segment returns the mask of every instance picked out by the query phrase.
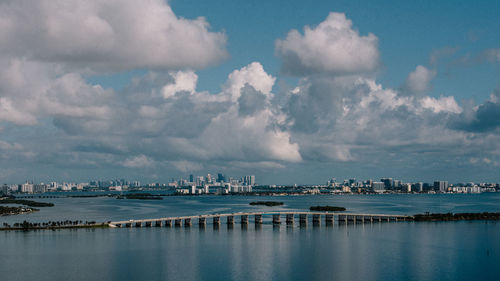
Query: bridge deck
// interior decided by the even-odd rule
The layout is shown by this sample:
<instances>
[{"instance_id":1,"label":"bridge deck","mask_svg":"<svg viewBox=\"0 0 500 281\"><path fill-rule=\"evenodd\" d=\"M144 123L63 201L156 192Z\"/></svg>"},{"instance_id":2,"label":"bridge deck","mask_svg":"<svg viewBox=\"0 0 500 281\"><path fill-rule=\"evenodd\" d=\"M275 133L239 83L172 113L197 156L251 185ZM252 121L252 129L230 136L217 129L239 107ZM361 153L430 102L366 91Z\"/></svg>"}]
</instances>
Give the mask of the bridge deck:
<instances>
[{"instance_id":1,"label":"bridge deck","mask_svg":"<svg viewBox=\"0 0 500 281\"><path fill-rule=\"evenodd\" d=\"M118 224L138 223L142 223L172 220L170 221L179 220L192 219L220 217L239 216L245 216L263 215L261 216L282 215L318 215L351 216L361 217L362 216L372 217L393 218L412 218L412 216L405 215L385 214L371 214L361 213L319 212L312 212L290 211L285 212L248 212L226 213L207 214L186 216L167 217L147 219L134 219L126 221L117 221L108 223L111 226L115 226Z\"/></svg>"}]
</instances>

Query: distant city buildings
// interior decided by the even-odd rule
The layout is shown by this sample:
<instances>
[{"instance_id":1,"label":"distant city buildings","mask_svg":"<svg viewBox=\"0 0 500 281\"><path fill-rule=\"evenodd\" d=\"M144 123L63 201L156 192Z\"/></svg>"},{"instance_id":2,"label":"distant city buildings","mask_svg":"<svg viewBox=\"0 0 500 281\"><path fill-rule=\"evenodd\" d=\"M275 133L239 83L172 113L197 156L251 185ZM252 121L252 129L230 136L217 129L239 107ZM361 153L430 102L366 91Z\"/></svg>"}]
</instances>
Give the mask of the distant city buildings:
<instances>
[{"instance_id":1,"label":"distant city buildings","mask_svg":"<svg viewBox=\"0 0 500 281\"><path fill-rule=\"evenodd\" d=\"M323 185L305 185L281 186L275 185L257 186L255 175L246 175L239 178L234 178L218 173L216 177L211 174L203 175L196 175L190 174L187 178L173 179L167 183L161 183L157 182L142 184L138 181L128 181L124 179L108 180L95 180L79 183L65 182L35 183L29 180L22 184L0 185L0 195L5 195L18 193L31 194L60 191L70 192L75 191L111 191L120 192L134 190L145 190L149 189L160 190L165 190L172 193L193 195L208 194L216 194L216 195L253 192L256 185L259 192L278 192L282 189L297 193L308 194L333 193L469 193L496 192L500 191L500 183L463 183L449 184L448 181L438 180L431 183L417 182L404 182L398 179L388 178L382 178L378 180L369 179L364 181L359 181L354 178L339 181L335 178L331 178Z\"/></svg>"},{"instance_id":2,"label":"distant city buildings","mask_svg":"<svg viewBox=\"0 0 500 281\"><path fill-rule=\"evenodd\" d=\"M448 182L446 181L435 181L434 184L434 190L436 191L443 192L447 192L448 190Z\"/></svg>"}]
</instances>

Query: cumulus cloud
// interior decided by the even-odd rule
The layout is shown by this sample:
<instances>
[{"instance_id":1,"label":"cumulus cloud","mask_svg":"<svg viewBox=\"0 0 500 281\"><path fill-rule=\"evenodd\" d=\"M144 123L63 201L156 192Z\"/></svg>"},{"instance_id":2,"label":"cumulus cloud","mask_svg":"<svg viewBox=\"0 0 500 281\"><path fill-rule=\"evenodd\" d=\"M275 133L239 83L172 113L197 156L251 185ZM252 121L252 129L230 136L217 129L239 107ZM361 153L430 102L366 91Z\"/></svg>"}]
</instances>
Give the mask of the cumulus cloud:
<instances>
[{"instance_id":1,"label":"cumulus cloud","mask_svg":"<svg viewBox=\"0 0 500 281\"><path fill-rule=\"evenodd\" d=\"M460 130L471 132L490 132L497 131L500 127L500 88L494 90L490 97L490 100L485 102L477 107L470 108L465 112L450 122L450 127Z\"/></svg>"},{"instance_id":2,"label":"cumulus cloud","mask_svg":"<svg viewBox=\"0 0 500 281\"><path fill-rule=\"evenodd\" d=\"M49 116L58 117L69 117L102 119L110 117L110 103L113 97L113 91L104 89L98 85L89 85L79 73L68 73L59 75L49 66L39 63L16 59L12 59L3 64L4 68L0 69L0 119L20 125L35 125L40 118Z\"/></svg>"},{"instance_id":3,"label":"cumulus cloud","mask_svg":"<svg viewBox=\"0 0 500 281\"><path fill-rule=\"evenodd\" d=\"M222 91L216 94L196 91L196 74L190 71L165 72L161 73L150 72L139 78L135 78L132 83L121 91L109 93L97 86L93 98L82 93L81 101L75 96L66 103L67 110L54 109L52 116L54 125L80 144L70 148L80 154L94 157L94 152L106 156L106 162L132 168L151 167L153 163L162 165L169 164L181 172L200 169L212 161L217 161L223 165L232 162L237 163L246 161L256 166L281 167L281 162L298 162L302 160L298 145L292 142L290 133L283 129L286 119L280 109L272 104L273 95L271 91L275 78L265 72L260 63L253 63L229 73L227 82L223 84ZM83 115L78 111L71 110L71 100L82 105L95 103L100 98L107 99L102 102L108 105L108 111L103 112L88 110L89 115ZM63 89L66 82L78 82L79 78L71 75L48 89ZM69 97L74 88L67 88ZM137 156L124 158L127 154ZM81 84L82 92L86 88Z\"/></svg>"},{"instance_id":4,"label":"cumulus cloud","mask_svg":"<svg viewBox=\"0 0 500 281\"><path fill-rule=\"evenodd\" d=\"M413 94L421 94L428 90L432 80L436 75L436 70L430 70L422 65L418 65L414 71L410 73L406 81L405 86L408 91Z\"/></svg>"},{"instance_id":5,"label":"cumulus cloud","mask_svg":"<svg viewBox=\"0 0 500 281\"><path fill-rule=\"evenodd\" d=\"M52 62L79 68L89 68L93 71L113 71L140 68L171 69L200 68L215 64L227 57L225 33L211 31L208 22L202 17L192 20L177 17L168 4L161 0L136 1L102 0L87 1L69 0L60 1L44 0L39 1L23 0L9 0L0 2L0 52L2 56L21 57L34 61Z\"/></svg>"},{"instance_id":6,"label":"cumulus cloud","mask_svg":"<svg viewBox=\"0 0 500 281\"><path fill-rule=\"evenodd\" d=\"M299 75L315 73L332 73L343 74L371 72L375 70L377 66L379 57L378 46L378 38L371 33L365 36L361 36L357 30L353 29L352 23L343 13L330 13L326 19L316 27L304 26L304 35L296 30L290 31L285 39L280 39L276 41L276 53L282 58L283 62L282 68L284 72L295 75Z\"/></svg>"},{"instance_id":7,"label":"cumulus cloud","mask_svg":"<svg viewBox=\"0 0 500 281\"><path fill-rule=\"evenodd\" d=\"M256 90L266 95L270 94L274 85L276 78L270 75L264 71L262 64L254 62L240 69L235 70L229 74L228 79L224 86L224 90L227 94L231 95L233 100L238 99L241 93L241 89L247 84L254 88Z\"/></svg>"},{"instance_id":8,"label":"cumulus cloud","mask_svg":"<svg viewBox=\"0 0 500 281\"><path fill-rule=\"evenodd\" d=\"M123 166L125 167L132 168L144 168L151 167L154 163L154 161L153 161L146 156L144 155L139 155L134 157L128 158L123 162Z\"/></svg>"},{"instance_id":9,"label":"cumulus cloud","mask_svg":"<svg viewBox=\"0 0 500 281\"><path fill-rule=\"evenodd\" d=\"M209 32L204 19L186 20L169 13L172 12L166 3L153 0L144 2L144 7L133 9L140 2L123 1L123 7L117 1L74 2L36 1L27 9L43 10L44 19L34 12L35 17L17 26L11 25L24 11L17 10L28 1L2 2L0 9L7 17L0 17L0 37L13 40L27 40L33 21L43 29L31 38L41 49L23 45L19 50L12 49L11 43L0 44L0 160L10 164L44 163L56 167L79 169L93 167L96 173L125 167L127 172L143 169L185 173L221 167L234 170L257 169L261 171L337 162L346 167L351 163L382 169L388 162L405 160L406 165L430 163L429 167L442 163L435 160L495 159L500 154L500 91L494 91L489 100L479 105L459 104L453 96L428 97L425 93L436 72L420 65L410 75L402 89L388 89L366 74L375 70L378 63L377 36L370 34L362 37L343 14L333 13L317 27L305 27L303 34L292 30L285 39L276 41L276 52L283 59L283 71L300 76L292 90L272 91L277 78L265 71L261 63L253 62L229 73L217 94L197 90L198 76L192 68L207 65L221 58L209 50L200 57L186 58L182 64L175 63L183 54L160 52L154 63L148 56L152 51L148 44L162 46L163 41L149 38L147 34L122 34L123 32L150 32L137 26L149 22L155 32L175 33L186 26L199 31L188 45L208 44L223 34ZM130 84L121 89L107 89L85 81L85 71L111 71L137 67L157 68L132 78ZM54 44L67 31L63 23L82 32L78 28L88 28L88 32L102 39L102 45L87 42L78 47L74 42L64 42L65 53ZM129 31L114 26L120 17L135 19L136 13L149 15ZM144 38L145 51L127 45L127 37ZM63 15L73 5L79 22L90 27L80 27ZM108 45L120 39L124 46L117 54L107 55ZM154 29L168 21L174 31ZM19 38L13 38L9 30L21 29ZM47 9L62 5L60 10L52 13ZM175 43L181 49L185 38ZM488 161L476 161L476 165L487 164ZM85 15L96 15L85 21ZM53 36L54 43L44 37ZM116 9L116 16L107 9ZM79 38L67 37L78 43Z\"/></svg>"}]
</instances>

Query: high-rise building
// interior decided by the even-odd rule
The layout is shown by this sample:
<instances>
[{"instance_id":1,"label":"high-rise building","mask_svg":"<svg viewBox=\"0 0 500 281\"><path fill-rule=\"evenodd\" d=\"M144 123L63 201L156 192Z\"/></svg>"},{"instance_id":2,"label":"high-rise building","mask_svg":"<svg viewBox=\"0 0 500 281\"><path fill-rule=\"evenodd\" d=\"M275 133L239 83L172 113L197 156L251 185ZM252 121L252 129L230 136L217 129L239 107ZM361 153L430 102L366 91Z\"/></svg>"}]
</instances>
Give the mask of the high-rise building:
<instances>
[{"instance_id":1,"label":"high-rise building","mask_svg":"<svg viewBox=\"0 0 500 281\"><path fill-rule=\"evenodd\" d=\"M401 181L399 180L395 180L394 179L393 184L394 189L400 189L401 187Z\"/></svg>"},{"instance_id":2,"label":"high-rise building","mask_svg":"<svg viewBox=\"0 0 500 281\"><path fill-rule=\"evenodd\" d=\"M250 186L256 185L255 184L255 177L254 175L250 175L248 176L244 176L242 180L243 185Z\"/></svg>"},{"instance_id":3,"label":"high-rise building","mask_svg":"<svg viewBox=\"0 0 500 281\"><path fill-rule=\"evenodd\" d=\"M414 191L418 192L422 192L424 191L423 184L422 182L417 182L419 183L415 183L413 189Z\"/></svg>"},{"instance_id":4,"label":"high-rise building","mask_svg":"<svg viewBox=\"0 0 500 281\"><path fill-rule=\"evenodd\" d=\"M374 191L378 192L383 191L385 190L385 186L386 186L384 182L372 182L371 186L373 190Z\"/></svg>"},{"instance_id":5,"label":"high-rise building","mask_svg":"<svg viewBox=\"0 0 500 281\"><path fill-rule=\"evenodd\" d=\"M434 189L435 191L446 192L448 191L448 182L446 181L435 181L434 184Z\"/></svg>"},{"instance_id":6,"label":"high-rise building","mask_svg":"<svg viewBox=\"0 0 500 281\"><path fill-rule=\"evenodd\" d=\"M192 184L194 182L194 178L193 174L190 174L189 176L189 180Z\"/></svg>"},{"instance_id":7,"label":"high-rise building","mask_svg":"<svg viewBox=\"0 0 500 281\"><path fill-rule=\"evenodd\" d=\"M4 184L4 185L0 187L0 194L5 195L9 194L8 193L9 188L8 186Z\"/></svg>"},{"instance_id":8,"label":"high-rise building","mask_svg":"<svg viewBox=\"0 0 500 281\"><path fill-rule=\"evenodd\" d=\"M204 177L202 176L197 176L196 181L196 186L202 187L204 184Z\"/></svg>"},{"instance_id":9,"label":"high-rise building","mask_svg":"<svg viewBox=\"0 0 500 281\"><path fill-rule=\"evenodd\" d=\"M27 182L21 185L21 192L26 193L33 193L34 191L34 185L31 183Z\"/></svg>"},{"instance_id":10,"label":"high-rise building","mask_svg":"<svg viewBox=\"0 0 500 281\"><path fill-rule=\"evenodd\" d=\"M389 189L388 190L392 189L394 185L393 184L393 179L391 178L382 178L381 181L382 182L384 183L385 189Z\"/></svg>"}]
</instances>

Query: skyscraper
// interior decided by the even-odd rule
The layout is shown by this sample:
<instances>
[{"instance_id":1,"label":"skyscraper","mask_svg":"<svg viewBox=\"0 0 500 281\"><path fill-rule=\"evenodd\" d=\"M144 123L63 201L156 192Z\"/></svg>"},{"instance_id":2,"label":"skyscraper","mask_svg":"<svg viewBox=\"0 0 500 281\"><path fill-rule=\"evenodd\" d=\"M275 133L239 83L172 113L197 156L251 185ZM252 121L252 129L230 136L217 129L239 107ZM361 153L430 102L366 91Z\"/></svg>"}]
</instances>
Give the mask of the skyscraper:
<instances>
[{"instance_id":1,"label":"skyscraper","mask_svg":"<svg viewBox=\"0 0 500 281\"><path fill-rule=\"evenodd\" d=\"M435 181L434 184L434 190L437 191L443 192L447 192L448 188L448 182L446 181Z\"/></svg>"},{"instance_id":2,"label":"skyscraper","mask_svg":"<svg viewBox=\"0 0 500 281\"><path fill-rule=\"evenodd\" d=\"M393 188L393 179L391 178L382 178L381 181L382 182L384 183L385 189L388 189L389 190Z\"/></svg>"}]
</instances>

